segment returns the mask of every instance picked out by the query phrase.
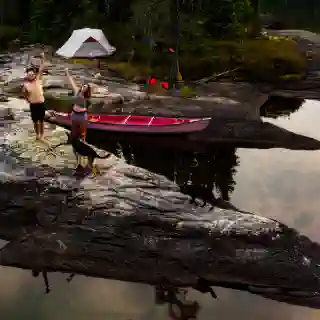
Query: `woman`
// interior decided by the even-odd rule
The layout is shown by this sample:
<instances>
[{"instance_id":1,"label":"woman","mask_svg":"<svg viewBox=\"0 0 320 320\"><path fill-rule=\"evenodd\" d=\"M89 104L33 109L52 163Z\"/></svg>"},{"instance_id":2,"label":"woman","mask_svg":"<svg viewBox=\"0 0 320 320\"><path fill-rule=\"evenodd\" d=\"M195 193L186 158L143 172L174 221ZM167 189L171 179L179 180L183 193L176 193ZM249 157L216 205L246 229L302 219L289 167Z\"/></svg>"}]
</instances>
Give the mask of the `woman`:
<instances>
[{"instance_id":1,"label":"woman","mask_svg":"<svg viewBox=\"0 0 320 320\"><path fill-rule=\"evenodd\" d=\"M72 125L71 130L71 138L76 140L81 139L85 140L87 135L88 113L88 109L90 106L91 88L88 84L84 84L79 88L76 84L68 69L66 67L65 71L69 82L72 87L74 93L74 97L71 116ZM78 156L76 153L77 161L77 169L81 167Z\"/></svg>"}]
</instances>

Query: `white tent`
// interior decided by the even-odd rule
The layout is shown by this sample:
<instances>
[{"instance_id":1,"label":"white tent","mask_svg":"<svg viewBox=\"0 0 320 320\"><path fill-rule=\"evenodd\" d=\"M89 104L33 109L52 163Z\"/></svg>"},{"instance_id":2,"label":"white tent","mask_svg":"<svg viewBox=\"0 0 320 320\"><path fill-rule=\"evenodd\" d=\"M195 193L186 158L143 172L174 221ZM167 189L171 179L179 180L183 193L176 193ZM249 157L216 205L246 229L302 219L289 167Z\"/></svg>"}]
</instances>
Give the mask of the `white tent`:
<instances>
[{"instance_id":1,"label":"white tent","mask_svg":"<svg viewBox=\"0 0 320 320\"><path fill-rule=\"evenodd\" d=\"M116 48L110 45L103 32L99 29L84 28L82 29L74 30L71 36L61 48L55 53L65 58L79 58L77 59L86 58L95 58L112 55L116 50Z\"/></svg>"}]
</instances>

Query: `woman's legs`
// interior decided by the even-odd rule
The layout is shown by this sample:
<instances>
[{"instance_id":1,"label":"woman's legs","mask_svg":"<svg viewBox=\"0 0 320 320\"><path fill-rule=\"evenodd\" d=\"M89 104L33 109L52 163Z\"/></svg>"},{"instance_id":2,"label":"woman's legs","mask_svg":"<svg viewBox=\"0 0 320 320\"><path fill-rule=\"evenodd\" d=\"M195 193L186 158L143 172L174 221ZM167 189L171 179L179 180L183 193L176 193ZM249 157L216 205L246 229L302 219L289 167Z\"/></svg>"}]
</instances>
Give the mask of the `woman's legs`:
<instances>
[{"instance_id":1,"label":"woman's legs","mask_svg":"<svg viewBox=\"0 0 320 320\"><path fill-rule=\"evenodd\" d=\"M73 117L72 122L71 133L72 139L79 139L81 136L81 121L78 121L78 119L74 119ZM74 153L76 158L76 170L81 168L82 167L80 162L80 158L74 149Z\"/></svg>"},{"instance_id":2,"label":"woman's legs","mask_svg":"<svg viewBox=\"0 0 320 320\"><path fill-rule=\"evenodd\" d=\"M78 114L73 112L72 117L72 125L71 134L74 140L75 139L81 139L85 140L87 135L87 130L88 114L86 113L82 113ZM74 152L76 157L77 163L76 169L81 168L82 168L81 162L80 161L81 159L79 155L75 152Z\"/></svg>"},{"instance_id":3,"label":"woman's legs","mask_svg":"<svg viewBox=\"0 0 320 320\"><path fill-rule=\"evenodd\" d=\"M84 141L85 139L86 141L87 133L88 117L88 116L87 112L86 114L85 112L81 126L82 137Z\"/></svg>"},{"instance_id":4,"label":"woman's legs","mask_svg":"<svg viewBox=\"0 0 320 320\"><path fill-rule=\"evenodd\" d=\"M83 121L85 122L82 122L81 127L82 136L83 140L86 140L87 134L87 121Z\"/></svg>"}]
</instances>

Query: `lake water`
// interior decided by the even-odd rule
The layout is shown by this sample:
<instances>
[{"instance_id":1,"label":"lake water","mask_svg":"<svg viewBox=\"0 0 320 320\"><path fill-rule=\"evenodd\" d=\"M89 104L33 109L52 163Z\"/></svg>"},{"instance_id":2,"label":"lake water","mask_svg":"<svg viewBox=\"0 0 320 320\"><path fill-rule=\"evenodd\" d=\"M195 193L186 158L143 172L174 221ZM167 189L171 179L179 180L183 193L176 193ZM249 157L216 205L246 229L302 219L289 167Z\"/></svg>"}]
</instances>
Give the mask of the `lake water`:
<instances>
[{"instance_id":1,"label":"lake water","mask_svg":"<svg viewBox=\"0 0 320 320\"><path fill-rule=\"evenodd\" d=\"M236 150L228 149L219 150L211 157L205 157L168 152L164 150L159 151L133 148L127 146L121 150L128 161L162 174L182 185L191 181L195 186L195 193L200 196L202 192L211 193L212 189L241 209L277 219L309 236L312 240L320 242L320 218L318 212L320 205L319 191L320 183L318 168L320 157L320 151L289 151L281 149L261 150L240 149ZM155 305L154 289L150 286L98 279L93 279L77 276L70 284L65 281L66 275L49 274L52 291L49 295L43 295L44 289L41 277L33 279L31 272L10 268L0 267L0 313L2 319L33 319L50 320L91 319L100 320L168 319L168 305ZM213 300L209 295L205 295L189 290L188 299L199 303L200 307L197 320L219 319L259 320L268 319L312 320L320 317L320 311L288 305L267 300L250 294L217 288L218 300ZM287 117L281 117L269 121L296 132L320 139L320 130L318 123L320 108L320 102L306 101L300 110Z\"/></svg>"}]
</instances>

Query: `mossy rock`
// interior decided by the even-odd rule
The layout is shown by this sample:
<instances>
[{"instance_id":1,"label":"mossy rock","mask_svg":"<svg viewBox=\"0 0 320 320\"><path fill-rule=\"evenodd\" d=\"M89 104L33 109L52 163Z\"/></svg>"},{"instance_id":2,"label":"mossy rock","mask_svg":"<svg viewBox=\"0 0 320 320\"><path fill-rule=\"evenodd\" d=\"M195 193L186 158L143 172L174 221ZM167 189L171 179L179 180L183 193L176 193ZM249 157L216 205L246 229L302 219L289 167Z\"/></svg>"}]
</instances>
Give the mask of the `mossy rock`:
<instances>
[{"instance_id":1,"label":"mossy rock","mask_svg":"<svg viewBox=\"0 0 320 320\"><path fill-rule=\"evenodd\" d=\"M155 84L157 85L150 85L146 86L145 90L148 94L152 94L162 96L166 96L170 94L170 91L164 88L159 84Z\"/></svg>"},{"instance_id":2,"label":"mossy rock","mask_svg":"<svg viewBox=\"0 0 320 320\"><path fill-rule=\"evenodd\" d=\"M304 75L302 74L286 74L280 77L281 80L287 80L292 81L304 79L303 78Z\"/></svg>"},{"instance_id":3,"label":"mossy rock","mask_svg":"<svg viewBox=\"0 0 320 320\"><path fill-rule=\"evenodd\" d=\"M151 73L151 72L150 68L143 66L135 65L131 63L125 62L117 62L113 63L109 63L107 64L109 69L112 70L120 76L125 79L129 81L131 81L137 78L138 77L143 77L147 78Z\"/></svg>"},{"instance_id":4,"label":"mossy rock","mask_svg":"<svg viewBox=\"0 0 320 320\"><path fill-rule=\"evenodd\" d=\"M307 68L307 62L304 56L299 51L298 45L295 41L286 39L287 40L257 40L246 43L243 47L243 61L242 68L248 73L249 77L255 79L263 81L276 81L289 74L303 74Z\"/></svg>"},{"instance_id":5,"label":"mossy rock","mask_svg":"<svg viewBox=\"0 0 320 320\"><path fill-rule=\"evenodd\" d=\"M186 86L182 86L184 87L180 88L179 92L179 96L182 98L189 99L196 97L196 92L193 88Z\"/></svg>"}]
</instances>

